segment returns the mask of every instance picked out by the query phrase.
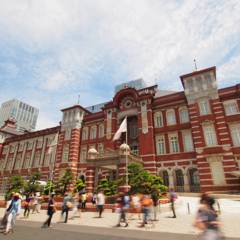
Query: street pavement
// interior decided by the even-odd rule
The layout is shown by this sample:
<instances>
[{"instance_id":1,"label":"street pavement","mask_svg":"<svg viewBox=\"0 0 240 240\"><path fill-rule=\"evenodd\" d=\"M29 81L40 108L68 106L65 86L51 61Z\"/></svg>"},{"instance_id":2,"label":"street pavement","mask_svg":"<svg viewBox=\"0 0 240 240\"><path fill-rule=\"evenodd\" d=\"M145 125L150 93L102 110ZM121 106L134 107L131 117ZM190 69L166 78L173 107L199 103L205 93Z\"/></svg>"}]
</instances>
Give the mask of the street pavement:
<instances>
[{"instance_id":1,"label":"street pavement","mask_svg":"<svg viewBox=\"0 0 240 240\"><path fill-rule=\"evenodd\" d=\"M154 223L154 228L139 228L140 221L138 220L136 215L130 218L128 227L119 229L113 226L117 224L118 218L118 214L105 210L103 214L103 218L97 218L97 213L91 212L81 212L81 218L77 217L73 220L69 220L67 224L60 223L60 210L55 214L52 221L53 225L53 229L40 229L41 224L46 220L46 211L42 210L39 214L30 214L28 219L23 218L22 214L18 219L16 227L16 232L11 236L6 236L6 238L20 240L37 240L41 235L41 239L49 239L45 236L52 236L51 239L55 237L61 240L61 236L68 236L75 240L74 236L86 236L86 239L107 239L120 239L119 236L123 239L127 238L131 240L138 239L156 239L153 237L163 237L162 239L197 239L198 230L193 227L193 223L199 202L199 198L181 197L177 200L177 218L173 219L168 205L161 206L158 215L158 221ZM222 223L222 230L227 239L240 239L240 230L239 226L240 218L240 202L238 201L220 199L219 203L221 211L220 219ZM0 219L4 213L4 209L0 209ZM0 240L5 236L0 234ZM64 230L64 234L60 232ZM105 236L106 233L110 233ZM116 235L118 232L120 235Z\"/></svg>"},{"instance_id":2,"label":"street pavement","mask_svg":"<svg viewBox=\"0 0 240 240\"><path fill-rule=\"evenodd\" d=\"M157 240L161 239L166 240L196 240L197 236L195 235L158 232L144 231L131 230L123 228L120 229L112 227L113 228L104 228L83 226L79 226L59 223L60 224L55 224L52 228L46 229L41 229L39 223L35 222L18 221L17 226L14 232L5 236L5 235L0 234L0 239L19 240L54 240L52 239L61 240L67 240L65 239L77 240L81 239L88 240L147 240ZM226 240L236 240L240 238L226 238Z\"/></svg>"}]
</instances>

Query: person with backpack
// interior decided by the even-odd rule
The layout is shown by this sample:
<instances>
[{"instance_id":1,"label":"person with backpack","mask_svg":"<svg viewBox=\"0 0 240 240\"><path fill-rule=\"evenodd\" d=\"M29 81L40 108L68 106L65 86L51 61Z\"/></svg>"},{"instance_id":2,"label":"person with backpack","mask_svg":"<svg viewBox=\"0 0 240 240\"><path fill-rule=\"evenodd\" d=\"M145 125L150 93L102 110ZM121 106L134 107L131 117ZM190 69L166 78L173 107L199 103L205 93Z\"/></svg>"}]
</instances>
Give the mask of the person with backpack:
<instances>
[{"instance_id":1,"label":"person with backpack","mask_svg":"<svg viewBox=\"0 0 240 240\"><path fill-rule=\"evenodd\" d=\"M153 203L152 199L151 198L148 194L145 194L141 200L142 209L143 215L143 221L141 225L138 227L144 227L148 222L151 210Z\"/></svg>"}]
</instances>

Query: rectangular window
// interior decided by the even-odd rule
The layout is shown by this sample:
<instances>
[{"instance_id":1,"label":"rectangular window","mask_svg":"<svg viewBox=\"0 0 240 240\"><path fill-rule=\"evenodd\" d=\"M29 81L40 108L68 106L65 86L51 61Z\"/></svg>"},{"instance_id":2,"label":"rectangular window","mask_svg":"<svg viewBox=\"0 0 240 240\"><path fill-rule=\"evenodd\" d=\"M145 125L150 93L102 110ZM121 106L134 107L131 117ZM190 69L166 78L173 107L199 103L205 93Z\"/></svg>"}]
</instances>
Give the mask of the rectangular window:
<instances>
[{"instance_id":1,"label":"rectangular window","mask_svg":"<svg viewBox=\"0 0 240 240\"><path fill-rule=\"evenodd\" d=\"M230 102L225 102L224 104L225 114L228 115L234 115L239 113L238 106L237 107L237 103L236 101L232 101Z\"/></svg>"},{"instance_id":2,"label":"rectangular window","mask_svg":"<svg viewBox=\"0 0 240 240\"><path fill-rule=\"evenodd\" d=\"M182 109L178 112L180 112L180 122L183 123L189 122L189 117L188 110L186 109Z\"/></svg>"},{"instance_id":3,"label":"rectangular window","mask_svg":"<svg viewBox=\"0 0 240 240\"><path fill-rule=\"evenodd\" d=\"M163 119L162 112L156 112L154 116L154 119L155 127L158 128L163 126Z\"/></svg>"},{"instance_id":4,"label":"rectangular window","mask_svg":"<svg viewBox=\"0 0 240 240\"><path fill-rule=\"evenodd\" d=\"M156 136L156 147L157 155L161 155L166 153L165 148L165 139L164 135L160 135L162 136Z\"/></svg>"},{"instance_id":5,"label":"rectangular window","mask_svg":"<svg viewBox=\"0 0 240 240\"><path fill-rule=\"evenodd\" d=\"M102 124L100 125L99 126L99 138L105 137L104 136L104 125Z\"/></svg>"},{"instance_id":6,"label":"rectangular window","mask_svg":"<svg viewBox=\"0 0 240 240\"><path fill-rule=\"evenodd\" d=\"M199 103L200 116L201 115L206 115L210 114L210 110L209 101L207 100L201 100Z\"/></svg>"},{"instance_id":7,"label":"rectangular window","mask_svg":"<svg viewBox=\"0 0 240 240\"><path fill-rule=\"evenodd\" d=\"M33 166L35 167L39 167L40 166L41 152L37 151L35 152L34 161L33 165L34 164Z\"/></svg>"},{"instance_id":8,"label":"rectangular window","mask_svg":"<svg viewBox=\"0 0 240 240\"><path fill-rule=\"evenodd\" d=\"M171 153L175 153L179 152L179 145L178 138L177 134L173 134L169 135L170 149L170 151Z\"/></svg>"},{"instance_id":9,"label":"rectangular window","mask_svg":"<svg viewBox=\"0 0 240 240\"><path fill-rule=\"evenodd\" d=\"M190 152L194 150L192 138L192 134L191 131L183 131L182 134L183 138L184 150L186 152Z\"/></svg>"},{"instance_id":10,"label":"rectangular window","mask_svg":"<svg viewBox=\"0 0 240 240\"><path fill-rule=\"evenodd\" d=\"M71 129L66 129L65 132L65 140L70 140L71 138Z\"/></svg>"},{"instance_id":11,"label":"rectangular window","mask_svg":"<svg viewBox=\"0 0 240 240\"><path fill-rule=\"evenodd\" d=\"M69 154L69 144L64 144L63 148L62 161L63 162L68 162Z\"/></svg>"},{"instance_id":12,"label":"rectangular window","mask_svg":"<svg viewBox=\"0 0 240 240\"><path fill-rule=\"evenodd\" d=\"M30 167L29 164L30 166L31 155L32 154L28 152L27 154L26 152L24 164L24 169L26 169Z\"/></svg>"},{"instance_id":13,"label":"rectangular window","mask_svg":"<svg viewBox=\"0 0 240 240\"><path fill-rule=\"evenodd\" d=\"M209 146L215 146L217 145L217 141L214 125L205 125L204 127L203 125L204 136L206 145Z\"/></svg>"},{"instance_id":14,"label":"rectangular window","mask_svg":"<svg viewBox=\"0 0 240 240\"><path fill-rule=\"evenodd\" d=\"M173 110L169 110L166 112L167 120L167 124L170 125L175 125L176 123L175 111Z\"/></svg>"},{"instance_id":15,"label":"rectangular window","mask_svg":"<svg viewBox=\"0 0 240 240\"><path fill-rule=\"evenodd\" d=\"M212 175L213 184L218 186L225 185L226 182L225 181L224 171L223 169L222 158L220 157L209 157L211 158L207 158L208 163L209 163Z\"/></svg>"},{"instance_id":16,"label":"rectangular window","mask_svg":"<svg viewBox=\"0 0 240 240\"><path fill-rule=\"evenodd\" d=\"M95 139L96 137L96 129L97 131L96 126L92 126L94 127L91 127L90 132L90 139Z\"/></svg>"},{"instance_id":17,"label":"rectangular window","mask_svg":"<svg viewBox=\"0 0 240 240\"><path fill-rule=\"evenodd\" d=\"M234 124L236 125L231 125L230 128L232 140L234 146L240 146L240 124Z\"/></svg>"},{"instance_id":18,"label":"rectangular window","mask_svg":"<svg viewBox=\"0 0 240 240\"><path fill-rule=\"evenodd\" d=\"M81 150L80 161L83 162L81 163L86 162L87 156L87 148L85 147L84 146Z\"/></svg>"},{"instance_id":19,"label":"rectangular window","mask_svg":"<svg viewBox=\"0 0 240 240\"><path fill-rule=\"evenodd\" d=\"M86 126L84 129L83 127L82 136L82 140L87 140L88 138L88 129Z\"/></svg>"},{"instance_id":20,"label":"rectangular window","mask_svg":"<svg viewBox=\"0 0 240 240\"><path fill-rule=\"evenodd\" d=\"M99 155L103 155L104 151L104 147L102 143L98 144L98 151Z\"/></svg>"}]
</instances>

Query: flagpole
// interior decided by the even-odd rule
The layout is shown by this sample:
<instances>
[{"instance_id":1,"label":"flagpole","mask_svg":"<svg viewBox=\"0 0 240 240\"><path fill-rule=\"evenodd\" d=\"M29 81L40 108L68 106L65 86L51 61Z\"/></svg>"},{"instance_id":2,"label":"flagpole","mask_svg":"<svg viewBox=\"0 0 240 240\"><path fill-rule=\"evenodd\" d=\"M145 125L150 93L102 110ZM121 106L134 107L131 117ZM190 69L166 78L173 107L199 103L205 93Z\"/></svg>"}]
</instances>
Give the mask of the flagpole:
<instances>
[{"instance_id":1,"label":"flagpole","mask_svg":"<svg viewBox=\"0 0 240 240\"><path fill-rule=\"evenodd\" d=\"M126 186L128 186L128 179L129 181L128 176L128 151L127 153L128 149L126 149ZM128 146L128 133L127 120L127 116L126 118L126 143Z\"/></svg>"}]
</instances>

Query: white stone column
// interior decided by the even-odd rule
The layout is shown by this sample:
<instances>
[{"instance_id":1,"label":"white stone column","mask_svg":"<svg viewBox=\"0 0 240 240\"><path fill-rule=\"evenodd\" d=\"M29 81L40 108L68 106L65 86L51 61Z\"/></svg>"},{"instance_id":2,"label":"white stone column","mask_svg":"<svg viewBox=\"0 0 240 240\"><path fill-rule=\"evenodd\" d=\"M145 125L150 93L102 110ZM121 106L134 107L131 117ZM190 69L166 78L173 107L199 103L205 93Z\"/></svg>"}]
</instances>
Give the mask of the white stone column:
<instances>
[{"instance_id":1,"label":"white stone column","mask_svg":"<svg viewBox=\"0 0 240 240\"><path fill-rule=\"evenodd\" d=\"M190 190L189 180L187 172L184 172L184 190L185 192L189 192Z\"/></svg>"}]
</instances>

